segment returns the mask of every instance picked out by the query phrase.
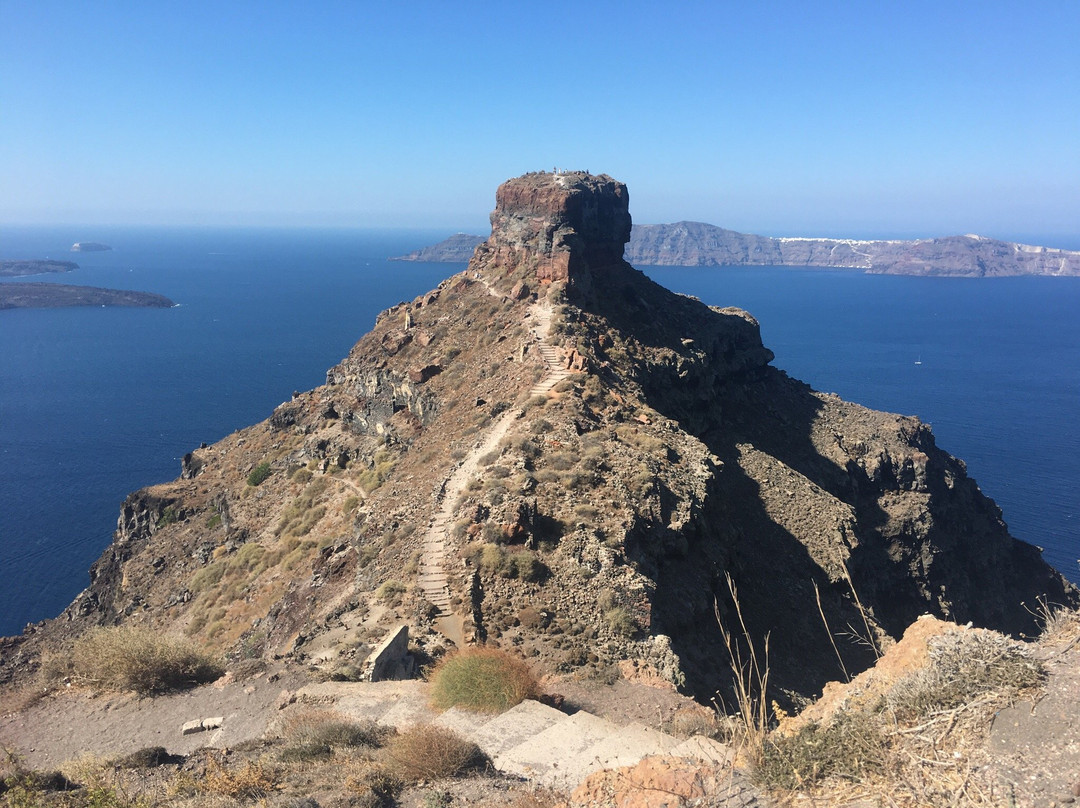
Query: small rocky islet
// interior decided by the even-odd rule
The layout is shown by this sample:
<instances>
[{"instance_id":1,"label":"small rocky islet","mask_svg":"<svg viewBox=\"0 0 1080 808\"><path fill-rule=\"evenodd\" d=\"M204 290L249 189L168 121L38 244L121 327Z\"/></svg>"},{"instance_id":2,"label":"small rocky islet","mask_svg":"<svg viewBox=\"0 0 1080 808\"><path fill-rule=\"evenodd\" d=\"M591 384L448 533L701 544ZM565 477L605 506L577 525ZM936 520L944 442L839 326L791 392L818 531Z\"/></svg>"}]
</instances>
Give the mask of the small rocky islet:
<instances>
[{"instance_id":1,"label":"small rocky islet","mask_svg":"<svg viewBox=\"0 0 1080 808\"><path fill-rule=\"evenodd\" d=\"M167 297L153 293L85 286L38 282L34 283L0 283L0 309L31 308L55 308L84 306L99 307L131 307L168 308L177 305Z\"/></svg>"}]
</instances>

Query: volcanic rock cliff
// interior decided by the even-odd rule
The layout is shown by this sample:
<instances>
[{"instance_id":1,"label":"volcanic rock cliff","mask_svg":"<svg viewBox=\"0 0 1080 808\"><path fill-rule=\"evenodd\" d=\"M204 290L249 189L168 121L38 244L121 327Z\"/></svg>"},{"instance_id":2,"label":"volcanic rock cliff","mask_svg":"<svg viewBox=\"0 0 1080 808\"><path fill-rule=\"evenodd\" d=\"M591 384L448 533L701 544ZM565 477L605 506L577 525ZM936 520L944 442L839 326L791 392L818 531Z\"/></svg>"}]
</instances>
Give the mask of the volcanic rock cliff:
<instances>
[{"instance_id":1,"label":"volcanic rock cliff","mask_svg":"<svg viewBox=\"0 0 1080 808\"><path fill-rule=\"evenodd\" d=\"M239 658L284 655L346 678L357 674L367 652L388 627L407 621L421 648L434 656L456 643L484 641L515 647L548 672L661 676L706 700L727 684L723 630L760 645L768 634L776 692L816 693L827 680L866 668L880 648L923 612L1016 633L1033 630L1036 598L1075 605L1077 591L1043 562L1036 548L1011 538L997 508L918 419L877 412L821 394L772 367L755 319L738 309L716 309L658 286L621 259L631 226L626 187L605 175L529 173L498 188L490 238L478 247L467 269L424 296L387 310L318 389L293 395L264 422L185 456L182 478L129 496L115 538L92 572L92 583L60 618L36 628L4 654L8 673L92 625L128 621L186 633Z\"/></svg>"}]
</instances>

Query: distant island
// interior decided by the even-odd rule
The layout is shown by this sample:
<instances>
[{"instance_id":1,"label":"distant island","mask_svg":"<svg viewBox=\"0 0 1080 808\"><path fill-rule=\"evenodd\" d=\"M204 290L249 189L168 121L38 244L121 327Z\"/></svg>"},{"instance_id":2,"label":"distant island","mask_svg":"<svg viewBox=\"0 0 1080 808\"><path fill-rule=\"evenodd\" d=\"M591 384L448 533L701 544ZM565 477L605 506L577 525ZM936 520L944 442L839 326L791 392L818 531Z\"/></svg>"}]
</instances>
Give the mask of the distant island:
<instances>
[{"instance_id":1,"label":"distant island","mask_svg":"<svg viewBox=\"0 0 1080 808\"><path fill-rule=\"evenodd\" d=\"M970 277L995 277L1027 275L1080 276L1080 252L1007 242L975 235L966 235L914 240L865 240L813 238L778 238L741 233L701 222L680 222L671 224L634 225L624 258L633 265L654 266L784 266L818 268L852 268L875 274ZM467 262L484 237L460 234L392 260L436 262Z\"/></svg>"},{"instance_id":2,"label":"distant island","mask_svg":"<svg viewBox=\"0 0 1080 808\"><path fill-rule=\"evenodd\" d=\"M78 263L67 261L43 260L0 260L0 277L12 277L51 273L59 273L72 271L78 268Z\"/></svg>"},{"instance_id":3,"label":"distant island","mask_svg":"<svg viewBox=\"0 0 1080 808\"><path fill-rule=\"evenodd\" d=\"M47 308L81 306L110 306L167 308L175 305L173 301L161 295L144 292L38 282L34 283L0 283L0 309L25 308Z\"/></svg>"},{"instance_id":4,"label":"distant island","mask_svg":"<svg viewBox=\"0 0 1080 808\"><path fill-rule=\"evenodd\" d=\"M71 251L76 252L110 251L112 250L112 246L97 242L76 242L71 246Z\"/></svg>"}]
</instances>

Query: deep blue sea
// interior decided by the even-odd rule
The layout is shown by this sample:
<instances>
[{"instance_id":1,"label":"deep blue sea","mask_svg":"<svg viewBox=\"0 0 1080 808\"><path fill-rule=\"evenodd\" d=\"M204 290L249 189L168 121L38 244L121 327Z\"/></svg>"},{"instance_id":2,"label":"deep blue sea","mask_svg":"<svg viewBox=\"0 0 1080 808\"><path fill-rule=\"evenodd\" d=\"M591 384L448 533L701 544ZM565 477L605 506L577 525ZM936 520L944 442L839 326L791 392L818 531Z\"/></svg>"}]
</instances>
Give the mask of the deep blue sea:
<instances>
[{"instance_id":1,"label":"deep blue sea","mask_svg":"<svg viewBox=\"0 0 1080 808\"><path fill-rule=\"evenodd\" d=\"M294 390L312 389L372 324L378 311L430 289L461 265L390 262L385 259L442 239L445 232L407 231L52 227L1 227L0 257L75 259L81 267L71 274L18 279L137 289L165 294L181 305L172 309L66 309L0 311L0 635L17 633L26 623L57 615L88 582L87 569L109 542L122 500L131 490L177 477L183 453L267 417ZM1046 548L1047 560L1077 581L1080 537L1076 492L1080 479L1080 279L1035 278L972 280L868 276L856 272L758 268L644 268L654 280L715 305L741 305L761 320L763 340L776 353L775 365L819 388L875 408L917 415L933 425L940 446L964 459L983 490L1001 505L1014 535ZM112 252L71 254L71 243L94 240L113 245Z\"/></svg>"}]
</instances>

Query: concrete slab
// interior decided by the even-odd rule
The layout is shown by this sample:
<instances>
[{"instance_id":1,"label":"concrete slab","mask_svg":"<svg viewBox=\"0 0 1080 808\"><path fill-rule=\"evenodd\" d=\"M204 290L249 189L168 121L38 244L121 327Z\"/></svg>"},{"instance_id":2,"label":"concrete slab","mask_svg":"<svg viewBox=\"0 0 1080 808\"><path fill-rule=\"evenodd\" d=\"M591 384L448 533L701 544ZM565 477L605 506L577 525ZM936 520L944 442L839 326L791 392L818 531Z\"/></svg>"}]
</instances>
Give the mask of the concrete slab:
<instances>
[{"instance_id":1,"label":"concrete slab","mask_svg":"<svg viewBox=\"0 0 1080 808\"><path fill-rule=\"evenodd\" d=\"M310 685L297 691L296 700L298 705L316 706L335 710L357 720L371 720L384 723L384 717L403 702L422 705L426 708L428 697L427 683L419 681L385 681L376 683L358 682L329 682Z\"/></svg>"},{"instance_id":2,"label":"concrete slab","mask_svg":"<svg viewBox=\"0 0 1080 808\"><path fill-rule=\"evenodd\" d=\"M388 726L392 726L400 731L419 724L430 724L439 716L429 705L427 699L422 699L402 699L398 701L378 719L379 723Z\"/></svg>"},{"instance_id":3,"label":"concrete slab","mask_svg":"<svg viewBox=\"0 0 1080 808\"><path fill-rule=\"evenodd\" d=\"M464 738L475 741L474 737L481 728L492 720L493 716L489 714L479 713L455 707L441 713L432 723L453 731Z\"/></svg>"},{"instance_id":4,"label":"concrete slab","mask_svg":"<svg viewBox=\"0 0 1080 808\"><path fill-rule=\"evenodd\" d=\"M582 758L597 762L597 768L614 768L636 764L646 756L665 754L679 745L680 741L672 736L648 727L634 723L620 728L615 732L592 746L583 753Z\"/></svg>"},{"instance_id":5,"label":"concrete slab","mask_svg":"<svg viewBox=\"0 0 1080 808\"><path fill-rule=\"evenodd\" d=\"M569 718L566 714L556 709L533 700L526 700L500 715L491 718L468 738L475 743L492 759L510 749L542 732L558 722Z\"/></svg>"},{"instance_id":6,"label":"concrete slab","mask_svg":"<svg viewBox=\"0 0 1080 808\"><path fill-rule=\"evenodd\" d=\"M734 759L734 753L728 746L718 741L702 736L692 736L671 749L669 754L680 757L695 759L717 764L731 764Z\"/></svg>"},{"instance_id":7,"label":"concrete slab","mask_svg":"<svg viewBox=\"0 0 1080 808\"><path fill-rule=\"evenodd\" d=\"M586 712L580 712L552 725L542 732L492 759L496 769L538 782L543 785L557 790L570 791L588 774L602 767L598 762L584 757L586 750L621 730L617 725Z\"/></svg>"}]
</instances>

